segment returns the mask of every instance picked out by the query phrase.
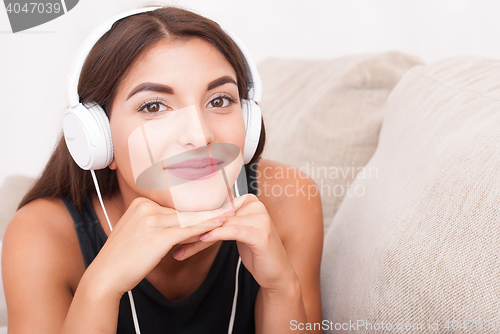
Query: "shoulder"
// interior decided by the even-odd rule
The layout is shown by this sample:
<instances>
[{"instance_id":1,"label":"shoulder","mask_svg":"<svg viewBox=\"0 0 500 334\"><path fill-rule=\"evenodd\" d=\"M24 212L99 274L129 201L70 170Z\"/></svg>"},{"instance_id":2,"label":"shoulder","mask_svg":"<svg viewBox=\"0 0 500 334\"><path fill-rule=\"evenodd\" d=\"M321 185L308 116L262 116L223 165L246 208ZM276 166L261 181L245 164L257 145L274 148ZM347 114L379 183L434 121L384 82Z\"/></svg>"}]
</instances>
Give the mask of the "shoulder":
<instances>
[{"instance_id":1,"label":"shoulder","mask_svg":"<svg viewBox=\"0 0 500 334\"><path fill-rule=\"evenodd\" d=\"M68 283L77 279L74 268L83 273L84 269L83 259L79 262L81 255L77 238L72 219L61 199L37 199L27 204L16 213L9 223L4 234L2 249L2 266L5 270L9 270L16 279L25 279L27 274L46 274L49 278L60 280Z\"/></svg>"},{"instance_id":2,"label":"shoulder","mask_svg":"<svg viewBox=\"0 0 500 334\"><path fill-rule=\"evenodd\" d=\"M322 242L323 234L323 225L321 200L318 188L313 180L305 173L293 167L274 161L266 159L260 159L255 171L258 190L258 199L265 205L284 244L293 243L299 239L307 238L313 241Z\"/></svg>"},{"instance_id":3,"label":"shoulder","mask_svg":"<svg viewBox=\"0 0 500 334\"><path fill-rule=\"evenodd\" d=\"M8 225L4 235L2 250L2 275L8 311L9 332L23 333L34 332L53 332L56 328L60 329L67 313L80 279L85 269L72 219L61 199L37 199L25 205L17 212Z\"/></svg>"},{"instance_id":4,"label":"shoulder","mask_svg":"<svg viewBox=\"0 0 500 334\"><path fill-rule=\"evenodd\" d=\"M72 225L68 223L73 221L62 200L58 199L37 199L27 204L17 211L6 228L4 241L16 240L22 238L27 238L36 237L37 240L43 237L61 237L69 232Z\"/></svg>"}]
</instances>

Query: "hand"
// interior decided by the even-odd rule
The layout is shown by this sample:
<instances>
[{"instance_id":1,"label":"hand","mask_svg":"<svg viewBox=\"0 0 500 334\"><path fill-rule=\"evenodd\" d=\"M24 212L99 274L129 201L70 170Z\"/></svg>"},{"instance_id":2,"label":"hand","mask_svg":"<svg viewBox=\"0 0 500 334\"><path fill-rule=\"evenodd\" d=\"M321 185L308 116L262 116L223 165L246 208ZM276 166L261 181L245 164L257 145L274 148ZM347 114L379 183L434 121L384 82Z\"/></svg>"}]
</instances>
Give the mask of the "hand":
<instances>
[{"instance_id":1,"label":"hand","mask_svg":"<svg viewBox=\"0 0 500 334\"><path fill-rule=\"evenodd\" d=\"M115 226L108 239L97 256L88 268L89 275L93 275L96 283L104 291L114 291L120 296L137 285L160 261L170 250L173 246L189 238L196 237L221 225L225 218L221 217L204 221L199 217L207 217L207 212L191 214L189 218L199 223L184 228L180 228L177 210L163 207L146 198L137 198L131 204L125 213ZM211 217L216 217L217 213L209 212Z\"/></svg>"},{"instance_id":2,"label":"hand","mask_svg":"<svg viewBox=\"0 0 500 334\"><path fill-rule=\"evenodd\" d=\"M222 226L214 229L200 236L201 242L210 245L220 240L236 240L239 252L243 263L263 289L270 291L275 291L286 289L291 281L297 280L296 274L288 258L284 247L264 204L252 194L248 194L235 199L242 203L233 216L225 215L227 220ZM183 259L187 258L204 246L196 243L191 245L185 245Z\"/></svg>"},{"instance_id":3,"label":"hand","mask_svg":"<svg viewBox=\"0 0 500 334\"><path fill-rule=\"evenodd\" d=\"M218 241L208 242L202 242L198 236L195 236L180 243L182 246L177 249L173 256L176 259L180 261L184 260L211 246ZM229 197L226 201L219 209L212 211L208 211L211 215L206 217L215 217L214 212L218 216L224 217L233 216L235 212L243 203L245 197L242 196L234 199L233 203L230 202ZM179 216L187 214L193 214L190 212L179 212ZM184 217L181 217L181 220L184 220Z\"/></svg>"}]
</instances>

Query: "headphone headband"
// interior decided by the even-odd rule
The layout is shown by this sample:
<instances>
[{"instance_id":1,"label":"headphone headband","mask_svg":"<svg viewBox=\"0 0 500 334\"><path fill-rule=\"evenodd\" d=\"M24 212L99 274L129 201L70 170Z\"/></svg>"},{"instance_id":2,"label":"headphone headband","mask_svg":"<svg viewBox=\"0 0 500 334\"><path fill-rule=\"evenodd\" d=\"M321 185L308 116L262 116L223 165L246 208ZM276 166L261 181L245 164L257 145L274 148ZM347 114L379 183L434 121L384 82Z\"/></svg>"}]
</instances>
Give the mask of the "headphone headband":
<instances>
[{"instance_id":1,"label":"headphone headband","mask_svg":"<svg viewBox=\"0 0 500 334\"><path fill-rule=\"evenodd\" d=\"M91 50L100 38L109 31L115 22L123 18L145 12L152 11L163 7L145 7L124 12L113 17L103 23L94 30L85 40L80 47L73 63L73 71L68 78L68 92L70 107L79 105L78 84L82 68L87 57ZM262 83L256 66L246 48L236 35L219 24L222 29L234 42L243 54L243 61L248 73L248 91L249 99L258 103L261 99L262 93Z\"/></svg>"},{"instance_id":2,"label":"headphone headband","mask_svg":"<svg viewBox=\"0 0 500 334\"><path fill-rule=\"evenodd\" d=\"M73 63L73 70L68 78L68 92L70 105L65 114L63 125L64 134L67 146L75 162L83 169L92 170L105 168L112 162L114 154L109 120L101 106L96 103L84 104L79 103L78 86L82 68L91 50L101 37L109 31L115 22L126 17L141 13L155 10L164 7L147 7L124 12L106 21L95 29L85 40L80 47ZM260 107L255 103L260 101L262 93L262 86L256 66L247 50L235 34L220 26L223 31L231 38L243 56L242 60L247 72L247 78L248 99L241 99L241 105L243 117L245 124L245 142L243 159L245 164L251 160L255 153L260 139L262 118Z\"/></svg>"}]
</instances>

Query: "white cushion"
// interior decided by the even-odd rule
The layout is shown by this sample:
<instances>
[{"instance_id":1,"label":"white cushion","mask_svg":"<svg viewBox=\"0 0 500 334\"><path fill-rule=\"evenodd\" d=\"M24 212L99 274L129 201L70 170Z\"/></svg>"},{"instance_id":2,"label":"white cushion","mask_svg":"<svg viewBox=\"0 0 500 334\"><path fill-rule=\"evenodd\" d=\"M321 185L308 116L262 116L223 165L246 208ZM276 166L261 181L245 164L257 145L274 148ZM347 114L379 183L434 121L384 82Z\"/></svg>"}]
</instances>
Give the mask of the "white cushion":
<instances>
[{"instance_id":1,"label":"white cushion","mask_svg":"<svg viewBox=\"0 0 500 334\"><path fill-rule=\"evenodd\" d=\"M382 119L382 111L389 94L406 70L421 62L415 58L396 52L388 52L379 54L358 55L326 60L297 60L269 59L258 65L264 89L261 105L266 128L266 146L263 156L298 168L307 173L314 179L320 190L322 198L325 228L328 226L342 200L347 194L348 187L358 172L369 160L376 148ZM264 186L260 185L259 189L265 190Z\"/></svg>"},{"instance_id":2,"label":"white cushion","mask_svg":"<svg viewBox=\"0 0 500 334\"><path fill-rule=\"evenodd\" d=\"M7 309L6 304L5 295L3 287L3 281L1 269L1 265L0 268L0 326L6 326L7 324ZM2 246L3 244L1 240L0 243L0 258L1 260L1 256ZM0 334L2 333L2 329L0 327Z\"/></svg>"},{"instance_id":3,"label":"white cushion","mask_svg":"<svg viewBox=\"0 0 500 334\"><path fill-rule=\"evenodd\" d=\"M384 111L384 119L376 152L365 168L364 178L356 179L352 187L364 190L364 195L345 198L326 236L321 274L324 318L341 323L359 319L386 324L439 322L440 332L444 332L445 321L454 319L460 322L468 320L488 321L495 320L499 326L500 298L500 61L473 57L458 57L427 66L414 67L407 72L391 93ZM476 333L482 331L471 329L459 332ZM357 328L359 332L364 332L364 328Z\"/></svg>"}]
</instances>

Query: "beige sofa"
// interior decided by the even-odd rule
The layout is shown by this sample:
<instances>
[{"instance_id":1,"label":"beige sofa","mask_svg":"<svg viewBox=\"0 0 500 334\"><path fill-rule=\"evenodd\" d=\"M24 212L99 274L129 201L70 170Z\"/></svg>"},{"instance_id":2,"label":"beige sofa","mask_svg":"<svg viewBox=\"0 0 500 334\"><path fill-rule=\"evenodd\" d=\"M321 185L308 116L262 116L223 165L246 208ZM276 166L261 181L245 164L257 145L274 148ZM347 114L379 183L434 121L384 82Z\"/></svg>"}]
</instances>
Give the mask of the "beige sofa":
<instances>
[{"instance_id":1,"label":"beige sofa","mask_svg":"<svg viewBox=\"0 0 500 334\"><path fill-rule=\"evenodd\" d=\"M364 170L378 169L377 178L358 178L351 186L365 189L364 196L344 198L326 235L322 268L323 316L340 324L358 321L360 325L343 332L376 332L375 323L380 328L405 328L412 332L467 333L500 332L500 61L473 57L457 57L426 66L417 66L408 71L390 94L384 109L384 117L377 148Z\"/></svg>"},{"instance_id":2,"label":"beige sofa","mask_svg":"<svg viewBox=\"0 0 500 334\"><path fill-rule=\"evenodd\" d=\"M499 253L500 249L500 143L500 62L476 57L460 57L425 66L418 59L395 52L350 56L332 60L309 61L270 59L258 65L264 84L264 99L261 103L267 130L268 144L263 156L289 164L307 172L314 178L321 191L326 235L322 267L323 324L328 332L381 332L380 326L407 326L405 332L430 332L453 332L476 333L468 319L485 326L500 315ZM0 223L4 229L16 203L31 181L20 176L6 180L0 191ZM0 309L0 325L6 325L5 306Z\"/></svg>"},{"instance_id":3,"label":"beige sofa","mask_svg":"<svg viewBox=\"0 0 500 334\"><path fill-rule=\"evenodd\" d=\"M326 232L321 276L324 326L325 332L360 333L380 332L443 333L500 332L500 61L473 57L458 57L423 66L415 59L395 52L325 61L269 61L260 65L266 92L262 106L269 130L269 146L265 155L309 171L322 191ZM352 166L358 176L353 181ZM340 192L347 184L349 191Z\"/></svg>"}]
</instances>

